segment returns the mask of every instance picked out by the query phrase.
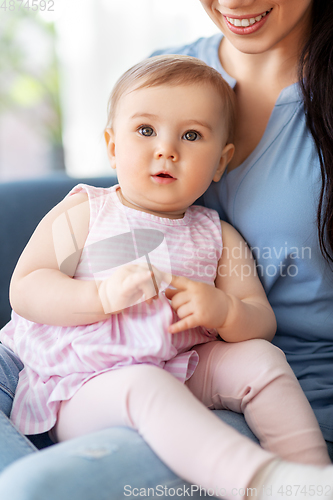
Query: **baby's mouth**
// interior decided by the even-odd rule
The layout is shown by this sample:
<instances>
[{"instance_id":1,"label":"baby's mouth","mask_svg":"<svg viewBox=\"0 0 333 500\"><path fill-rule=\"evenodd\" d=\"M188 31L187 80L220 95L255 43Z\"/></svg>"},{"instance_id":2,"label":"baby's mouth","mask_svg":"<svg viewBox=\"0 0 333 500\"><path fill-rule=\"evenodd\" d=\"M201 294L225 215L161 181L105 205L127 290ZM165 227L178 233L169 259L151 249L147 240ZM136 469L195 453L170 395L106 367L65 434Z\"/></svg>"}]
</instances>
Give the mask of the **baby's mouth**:
<instances>
[{"instance_id":1,"label":"baby's mouth","mask_svg":"<svg viewBox=\"0 0 333 500\"><path fill-rule=\"evenodd\" d=\"M157 177L166 178L173 178L170 174L166 173L161 173L156 175Z\"/></svg>"},{"instance_id":2,"label":"baby's mouth","mask_svg":"<svg viewBox=\"0 0 333 500\"><path fill-rule=\"evenodd\" d=\"M153 175L152 176L152 177L156 183L161 184L167 184L172 183L177 180L174 176L167 171L161 171Z\"/></svg>"},{"instance_id":3,"label":"baby's mouth","mask_svg":"<svg viewBox=\"0 0 333 500\"><path fill-rule=\"evenodd\" d=\"M154 175L154 177L165 178L169 178L174 179L174 178L170 173L166 171L161 171L163 172L160 172Z\"/></svg>"}]
</instances>

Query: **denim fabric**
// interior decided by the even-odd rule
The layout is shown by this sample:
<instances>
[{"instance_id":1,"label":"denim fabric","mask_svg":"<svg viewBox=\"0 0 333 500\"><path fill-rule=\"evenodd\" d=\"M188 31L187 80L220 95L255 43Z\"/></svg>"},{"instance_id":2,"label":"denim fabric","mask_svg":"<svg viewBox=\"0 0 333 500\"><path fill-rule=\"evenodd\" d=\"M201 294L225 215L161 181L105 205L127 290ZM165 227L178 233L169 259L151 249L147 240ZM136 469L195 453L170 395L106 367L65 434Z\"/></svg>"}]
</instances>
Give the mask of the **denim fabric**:
<instances>
[{"instance_id":1,"label":"denim fabric","mask_svg":"<svg viewBox=\"0 0 333 500\"><path fill-rule=\"evenodd\" d=\"M10 464L25 456L37 451L36 447L24 436L18 432L6 415L0 410L0 441L1 445L0 452L0 472ZM1 492L0 497L3 498Z\"/></svg>"},{"instance_id":2,"label":"denim fabric","mask_svg":"<svg viewBox=\"0 0 333 500\"><path fill-rule=\"evenodd\" d=\"M333 464L333 442L330 442L326 441L328 449L328 452L332 462Z\"/></svg>"},{"instance_id":3,"label":"denim fabric","mask_svg":"<svg viewBox=\"0 0 333 500\"><path fill-rule=\"evenodd\" d=\"M29 440L17 432L17 431L7 417L10 413L12 402L16 387L19 372L23 366L20 360L8 349L0 344L0 441L1 445L0 450L0 471L10 464L23 456L33 453L36 449Z\"/></svg>"},{"instance_id":4,"label":"denim fabric","mask_svg":"<svg viewBox=\"0 0 333 500\"><path fill-rule=\"evenodd\" d=\"M173 492L170 488L180 488L178 497L183 497L186 487L191 493L191 485L181 480L167 467L163 464L149 447L136 432L125 428L112 428L55 445L51 447L16 461L0 475L0 484L1 500L83 500L115 500L134 497L141 488L158 488L155 493L163 491L159 498L165 498L171 496ZM225 411L218 411L219 415L227 416L228 423L232 422L241 429L244 434L253 436L244 422L243 416ZM192 498L198 499L203 497L198 490L193 492Z\"/></svg>"},{"instance_id":5,"label":"denim fabric","mask_svg":"<svg viewBox=\"0 0 333 500\"><path fill-rule=\"evenodd\" d=\"M1 344L0 345L0 409L5 415L9 416L11 410L12 402L16 388L18 377L20 371L23 367L23 365L19 358L9 349Z\"/></svg>"}]
</instances>

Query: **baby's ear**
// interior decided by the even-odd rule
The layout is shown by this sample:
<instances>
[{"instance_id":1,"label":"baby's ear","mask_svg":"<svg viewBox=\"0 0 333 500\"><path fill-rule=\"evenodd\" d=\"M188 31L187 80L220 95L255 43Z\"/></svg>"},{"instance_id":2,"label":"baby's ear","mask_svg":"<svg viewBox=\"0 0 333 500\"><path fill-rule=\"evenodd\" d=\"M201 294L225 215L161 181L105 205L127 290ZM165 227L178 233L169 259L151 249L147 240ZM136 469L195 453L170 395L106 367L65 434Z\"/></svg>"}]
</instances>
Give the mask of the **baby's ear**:
<instances>
[{"instance_id":1,"label":"baby's ear","mask_svg":"<svg viewBox=\"0 0 333 500\"><path fill-rule=\"evenodd\" d=\"M110 128L106 128L104 132L104 136L106 144L107 149L107 153L111 167L111 168L115 169L116 167L115 145L115 141L114 134L113 130Z\"/></svg>"},{"instance_id":2,"label":"baby's ear","mask_svg":"<svg viewBox=\"0 0 333 500\"><path fill-rule=\"evenodd\" d=\"M219 165L214 175L213 180L214 182L218 182L221 178L228 164L231 160L234 154L235 149L234 145L230 143L226 145L223 149L221 156Z\"/></svg>"}]
</instances>

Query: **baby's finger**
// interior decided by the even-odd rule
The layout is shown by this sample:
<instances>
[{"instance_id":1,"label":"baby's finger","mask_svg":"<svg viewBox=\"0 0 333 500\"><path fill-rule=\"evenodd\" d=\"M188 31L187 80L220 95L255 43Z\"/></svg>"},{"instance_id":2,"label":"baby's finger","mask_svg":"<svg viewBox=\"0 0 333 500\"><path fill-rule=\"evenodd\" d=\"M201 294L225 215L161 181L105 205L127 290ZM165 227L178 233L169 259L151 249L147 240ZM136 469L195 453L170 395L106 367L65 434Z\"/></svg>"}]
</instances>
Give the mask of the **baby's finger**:
<instances>
[{"instance_id":1,"label":"baby's finger","mask_svg":"<svg viewBox=\"0 0 333 500\"><path fill-rule=\"evenodd\" d=\"M193 315L191 315L176 322L169 326L169 332L173 334L181 332L194 327L197 326L195 323Z\"/></svg>"},{"instance_id":2,"label":"baby's finger","mask_svg":"<svg viewBox=\"0 0 333 500\"><path fill-rule=\"evenodd\" d=\"M176 309L175 309L180 319L182 319L190 316L194 314L196 312L194 312L190 302L187 302L182 304Z\"/></svg>"},{"instance_id":3,"label":"baby's finger","mask_svg":"<svg viewBox=\"0 0 333 500\"><path fill-rule=\"evenodd\" d=\"M176 289L171 288L167 288L165 291L165 293L166 297L170 300L172 300L173 297L178 293L180 292Z\"/></svg>"},{"instance_id":4,"label":"baby's finger","mask_svg":"<svg viewBox=\"0 0 333 500\"><path fill-rule=\"evenodd\" d=\"M190 281L189 279L181 276L172 275L171 283L170 283L174 288L179 289L185 289L187 288Z\"/></svg>"},{"instance_id":5,"label":"baby's finger","mask_svg":"<svg viewBox=\"0 0 333 500\"><path fill-rule=\"evenodd\" d=\"M182 306L186 304L189 304L192 300L192 298L190 294L186 291L181 291L177 293L176 293L171 300L171 305L174 310L178 313L178 309Z\"/></svg>"}]
</instances>

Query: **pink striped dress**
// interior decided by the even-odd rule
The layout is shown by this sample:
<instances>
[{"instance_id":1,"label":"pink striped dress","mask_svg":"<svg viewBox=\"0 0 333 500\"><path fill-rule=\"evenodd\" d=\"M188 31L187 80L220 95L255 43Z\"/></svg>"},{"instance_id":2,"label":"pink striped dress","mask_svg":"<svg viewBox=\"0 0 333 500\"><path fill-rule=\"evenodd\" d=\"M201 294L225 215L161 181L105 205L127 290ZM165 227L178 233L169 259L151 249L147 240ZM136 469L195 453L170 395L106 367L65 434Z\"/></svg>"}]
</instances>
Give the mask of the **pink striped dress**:
<instances>
[{"instance_id":1,"label":"pink striped dress","mask_svg":"<svg viewBox=\"0 0 333 500\"><path fill-rule=\"evenodd\" d=\"M14 400L11 419L24 434L39 434L54 427L61 400L69 400L85 382L101 373L133 364L143 363L155 365L170 372L183 383L193 374L198 362L198 354L191 347L217 339L217 332L198 327L175 334L168 333L168 326L178 319L163 291L164 284L160 289L159 298L150 304L140 301L98 323L74 327L61 327L38 324L27 320L13 312L11 321L0 331L0 340L17 354L24 363ZM88 194L90 209L90 222L89 233L74 278L85 280L100 280L112 274L122 264L147 262L147 257L153 266L166 272L214 285L218 263L222 250L222 239L220 221L217 212L203 207L193 206L188 209L182 219L163 218L123 206L116 192L118 185L105 189L81 184L75 187L70 194L84 192Z\"/></svg>"}]
</instances>

